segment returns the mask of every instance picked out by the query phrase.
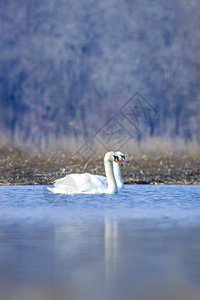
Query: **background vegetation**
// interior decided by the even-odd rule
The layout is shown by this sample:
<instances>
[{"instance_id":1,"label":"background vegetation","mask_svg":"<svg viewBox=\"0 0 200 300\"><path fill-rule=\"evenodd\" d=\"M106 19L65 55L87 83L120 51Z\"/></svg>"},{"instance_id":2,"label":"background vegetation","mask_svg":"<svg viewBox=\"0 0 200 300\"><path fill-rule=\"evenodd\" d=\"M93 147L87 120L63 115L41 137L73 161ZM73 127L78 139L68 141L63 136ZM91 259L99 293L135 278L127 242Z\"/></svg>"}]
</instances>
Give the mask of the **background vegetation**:
<instances>
[{"instance_id":1,"label":"background vegetation","mask_svg":"<svg viewBox=\"0 0 200 300\"><path fill-rule=\"evenodd\" d=\"M14 1L0 0L0 114L1 140L14 144L27 144L28 142L37 147L47 148L51 145L65 139L68 145L71 138L79 142L85 139L93 139L95 134L112 116L128 130L133 140L140 141L150 137L175 141L182 139L186 144L192 141L198 143L200 135L200 60L200 30L199 16L200 2L196 0L153 0L123 0L98 1L94 0L78 1L50 0L46 1L32 0L22 0ZM140 116L140 129L136 128L136 118L134 124L124 119L120 113L121 107L138 91L148 102L149 114Z\"/></svg>"}]
</instances>

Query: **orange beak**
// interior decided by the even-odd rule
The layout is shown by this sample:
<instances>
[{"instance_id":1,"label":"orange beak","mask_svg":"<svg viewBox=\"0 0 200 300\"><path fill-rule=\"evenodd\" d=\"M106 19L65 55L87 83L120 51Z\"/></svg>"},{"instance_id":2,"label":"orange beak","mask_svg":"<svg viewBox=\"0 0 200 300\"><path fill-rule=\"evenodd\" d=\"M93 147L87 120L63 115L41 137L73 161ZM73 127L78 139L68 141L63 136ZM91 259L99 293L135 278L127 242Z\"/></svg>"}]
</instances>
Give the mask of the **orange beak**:
<instances>
[{"instance_id":1,"label":"orange beak","mask_svg":"<svg viewBox=\"0 0 200 300\"><path fill-rule=\"evenodd\" d=\"M119 160L117 156L114 160L116 162L121 166L122 164Z\"/></svg>"}]
</instances>

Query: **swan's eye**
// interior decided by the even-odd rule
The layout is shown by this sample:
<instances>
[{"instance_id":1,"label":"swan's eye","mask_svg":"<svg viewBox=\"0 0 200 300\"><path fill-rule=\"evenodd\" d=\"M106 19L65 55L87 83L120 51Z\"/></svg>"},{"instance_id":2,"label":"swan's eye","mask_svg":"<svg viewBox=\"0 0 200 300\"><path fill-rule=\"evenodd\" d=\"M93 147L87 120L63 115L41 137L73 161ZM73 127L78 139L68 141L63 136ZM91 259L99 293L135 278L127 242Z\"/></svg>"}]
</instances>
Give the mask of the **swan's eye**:
<instances>
[{"instance_id":1,"label":"swan's eye","mask_svg":"<svg viewBox=\"0 0 200 300\"><path fill-rule=\"evenodd\" d=\"M126 162L127 163L129 163L128 159L127 161L124 155L122 156L122 160Z\"/></svg>"}]
</instances>

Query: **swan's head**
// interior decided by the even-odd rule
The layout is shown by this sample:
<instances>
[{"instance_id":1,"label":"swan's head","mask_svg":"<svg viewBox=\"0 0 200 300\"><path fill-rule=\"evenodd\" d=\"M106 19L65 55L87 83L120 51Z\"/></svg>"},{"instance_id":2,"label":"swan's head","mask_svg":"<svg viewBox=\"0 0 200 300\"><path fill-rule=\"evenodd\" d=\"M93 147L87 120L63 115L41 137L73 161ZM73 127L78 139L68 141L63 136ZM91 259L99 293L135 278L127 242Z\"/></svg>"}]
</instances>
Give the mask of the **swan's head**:
<instances>
[{"instance_id":1,"label":"swan's head","mask_svg":"<svg viewBox=\"0 0 200 300\"><path fill-rule=\"evenodd\" d=\"M118 157L120 162L124 162L129 163L128 159L127 161L125 157L125 156L122 152L118 151L115 152Z\"/></svg>"},{"instance_id":2,"label":"swan's head","mask_svg":"<svg viewBox=\"0 0 200 300\"><path fill-rule=\"evenodd\" d=\"M120 162L118 155L113 151L109 151L111 152L107 152L104 158L104 162L108 161L113 162L114 162L114 161L120 165L122 165L121 160Z\"/></svg>"}]
</instances>

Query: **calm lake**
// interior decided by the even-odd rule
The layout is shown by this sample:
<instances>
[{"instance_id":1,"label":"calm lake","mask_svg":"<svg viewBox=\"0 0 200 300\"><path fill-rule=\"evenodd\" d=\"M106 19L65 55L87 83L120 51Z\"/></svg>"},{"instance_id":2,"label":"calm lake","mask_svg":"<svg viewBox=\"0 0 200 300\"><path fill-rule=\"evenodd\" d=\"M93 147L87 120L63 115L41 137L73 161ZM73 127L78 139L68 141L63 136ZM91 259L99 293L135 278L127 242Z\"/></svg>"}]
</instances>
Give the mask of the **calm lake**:
<instances>
[{"instance_id":1,"label":"calm lake","mask_svg":"<svg viewBox=\"0 0 200 300\"><path fill-rule=\"evenodd\" d=\"M200 185L126 185L124 190L116 195L57 195L47 191L46 186L0 186L0 299L31 300L49 299L82 300L123 300L129 299L140 300L200 300Z\"/></svg>"}]
</instances>

